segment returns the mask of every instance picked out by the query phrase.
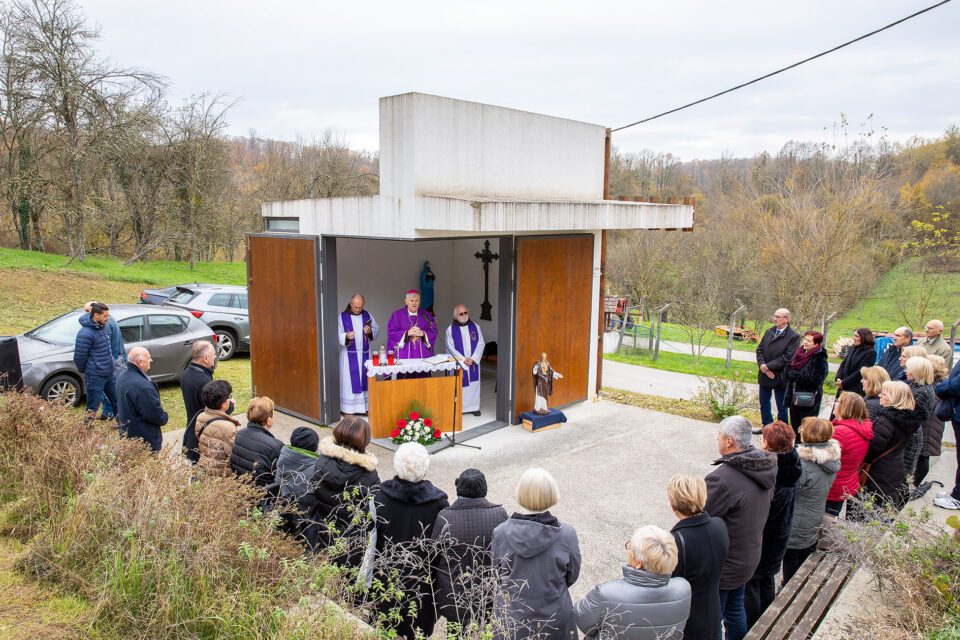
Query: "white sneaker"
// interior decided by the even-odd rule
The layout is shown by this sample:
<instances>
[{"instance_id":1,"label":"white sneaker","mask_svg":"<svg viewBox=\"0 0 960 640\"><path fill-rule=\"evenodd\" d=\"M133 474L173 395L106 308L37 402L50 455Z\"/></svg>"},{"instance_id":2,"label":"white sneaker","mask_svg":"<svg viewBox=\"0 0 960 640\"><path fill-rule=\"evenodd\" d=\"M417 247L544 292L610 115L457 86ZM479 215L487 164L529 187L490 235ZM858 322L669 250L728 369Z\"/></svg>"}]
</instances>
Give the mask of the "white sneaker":
<instances>
[{"instance_id":1,"label":"white sneaker","mask_svg":"<svg viewBox=\"0 0 960 640\"><path fill-rule=\"evenodd\" d=\"M939 491L938 493L937 491L935 498L949 498L953 495L951 491Z\"/></svg>"},{"instance_id":2,"label":"white sneaker","mask_svg":"<svg viewBox=\"0 0 960 640\"><path fill-rule=\"evenodd\" d=\"M947 496L948 497L938 497L934 500L934 504L939 507L951 510L960 510L960 500L957 500L951 497Z\"/></svg>"}]
</instances>

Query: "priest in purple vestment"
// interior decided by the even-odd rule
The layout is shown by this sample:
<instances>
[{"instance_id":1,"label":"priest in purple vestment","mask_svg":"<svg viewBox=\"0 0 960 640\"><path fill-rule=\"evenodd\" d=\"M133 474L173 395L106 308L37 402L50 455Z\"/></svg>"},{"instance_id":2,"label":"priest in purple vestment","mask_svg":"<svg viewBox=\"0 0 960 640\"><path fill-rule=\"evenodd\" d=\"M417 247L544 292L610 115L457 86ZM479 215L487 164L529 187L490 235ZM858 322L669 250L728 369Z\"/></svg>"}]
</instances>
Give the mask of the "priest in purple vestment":
<instances>
[{"instance_id":1,"label":"priest in purple vestment","mask_svg":"<svg viewBox=\"0 0 960 640\"><path fill-rule=\"evenodd\" d=\"M438 334L434 318L430 313L420 308L420 295L416 290L410 289L405 296L405 307L399 309L392 314L388 322L387 329L388 335L387 348L392 349L398 359L428 358L434 355L434 348Z\"/></svg>"}]
</instances>

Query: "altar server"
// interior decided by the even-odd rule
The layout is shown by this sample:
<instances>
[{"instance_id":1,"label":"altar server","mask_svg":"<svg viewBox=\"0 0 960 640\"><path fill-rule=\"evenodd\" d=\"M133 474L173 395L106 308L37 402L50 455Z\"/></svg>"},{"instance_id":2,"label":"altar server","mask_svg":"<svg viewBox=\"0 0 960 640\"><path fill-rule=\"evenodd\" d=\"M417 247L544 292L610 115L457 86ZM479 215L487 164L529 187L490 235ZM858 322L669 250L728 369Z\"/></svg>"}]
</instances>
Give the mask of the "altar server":
<instances>
[{"instance_id":1,"label":"altar server","mask_svg":"<svg viewBox=\"0 0 960 640\"><path fill-rule=\"evenodd\" d=\"M438 333L433 316L425 310L420 308L420 294L415 290L411 289L405 295L405 306L393 312L388 323L388 349L394 350L396 357L401 359L428 358L434 356L434 347Z\"/></svg>"},{"instance_id":2,"label":"altar server","mask_svg":"<svg viewBox=\"0 0 960 640\"><path fill-rule=\"evenodd\" d=\"M379 328L371 314L364 309L365 300L362 295L356 294L351 299L344 311L340 314L338 331L340 358L340 409L343 414L366 414L368 405L368 379L363 365L370 357L370 343L378 336Z\"/></svg>"},{"instance_id":3,"label":"altar server","mask_svg":"<svg viewBox=\"0 0 960 640\"><path fill-rule=\"evenodd\" d=\"M477 416L481 416L480 405L480 363L483 353L485 343L480 328L469 317L469 312L466 305L461 304L454 307L453 318L453 323L446 331L446 342L447 352L461 358L466 366L463 372L462 408L464 413L471 412Z\"/></svg>"}]
</instances>

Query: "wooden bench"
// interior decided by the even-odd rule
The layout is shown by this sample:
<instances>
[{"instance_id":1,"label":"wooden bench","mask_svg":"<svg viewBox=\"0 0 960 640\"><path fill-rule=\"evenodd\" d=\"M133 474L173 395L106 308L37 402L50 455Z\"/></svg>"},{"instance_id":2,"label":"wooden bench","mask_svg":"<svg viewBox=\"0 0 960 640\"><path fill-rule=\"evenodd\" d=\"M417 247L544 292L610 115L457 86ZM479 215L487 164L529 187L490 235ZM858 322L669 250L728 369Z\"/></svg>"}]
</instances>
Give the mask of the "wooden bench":
<instances>
[{"instance_id":1,"label":"wooden bench","mask_svg":"<svg viewBox=\"0 0 960 640\"><path fill-rule=\"evenodd\" d=\"M817 551L809 557L782 589L747 635L745 640L800 640L812 637L829 610L853 575L854 566L835 555Z\"/></svg>"}]
</instances>

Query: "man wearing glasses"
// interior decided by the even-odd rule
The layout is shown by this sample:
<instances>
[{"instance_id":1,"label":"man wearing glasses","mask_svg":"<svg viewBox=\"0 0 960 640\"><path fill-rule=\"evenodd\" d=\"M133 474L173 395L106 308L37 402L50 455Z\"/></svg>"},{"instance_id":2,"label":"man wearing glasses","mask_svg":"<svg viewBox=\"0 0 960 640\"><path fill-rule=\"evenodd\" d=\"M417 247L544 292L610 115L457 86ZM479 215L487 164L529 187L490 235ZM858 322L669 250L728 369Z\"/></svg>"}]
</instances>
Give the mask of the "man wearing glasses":
<instances>
[{"instance_id":1,"label":"man wearing glasses","mask_svg":"<svg viewBox=\"0 0 960 640\"><path fill-rule=\"evenodd\" d=\"M773 422L771 396L775 396L777 407L777 419L786 422L788 413L784 400L787 381L783 371L790 362L800 343L800 336L790 325L790 311L784 308L776 310L773 317L774 326L766 330L756 350L756 354L759 371L758 376L759 396L762 424L766 425Z\"/></svg>"},{"instance_id":2,"label":"man wearing glasses","mask_svg":"<svg viewBox=\"0 0 960 640\"><path fill-rule=\"evenodd\" d=\"M892 381L906 381L906 373L900 362L900 358L903 348L911 345L913 341L913 333L911 329L905 326L897 328L893 335L893 343L887 347L877 365L885 369L888 373Z\"/></svg>"},{"instance_id":3,"label":"man wearing glasses","mask_svg":"<svg viewBox=\"0 0 960 640\"><path fill-rule=\"evenodd\" d=\"M464 367L462 397L462 411L477 416L481 416L480 405L480 369L479 364L482 357L485 344L480 328L469 317L469 312L466 305L460 304L454 308L453 317L453 323L446 331L446 346L449 353L462 360Z\"/></svg>"}]
</instances>

